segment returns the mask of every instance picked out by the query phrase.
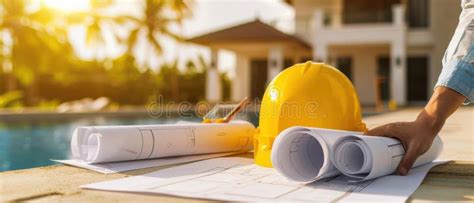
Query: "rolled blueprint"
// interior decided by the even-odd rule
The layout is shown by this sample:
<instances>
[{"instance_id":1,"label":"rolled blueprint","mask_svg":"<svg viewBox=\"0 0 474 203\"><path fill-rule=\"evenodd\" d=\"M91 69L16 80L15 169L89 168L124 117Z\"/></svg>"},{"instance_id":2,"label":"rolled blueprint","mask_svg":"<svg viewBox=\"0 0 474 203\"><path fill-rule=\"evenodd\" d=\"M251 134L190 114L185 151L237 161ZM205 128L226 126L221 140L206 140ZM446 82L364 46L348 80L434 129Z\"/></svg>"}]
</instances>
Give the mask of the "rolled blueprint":
<instances>
[{"instance_id":1,"label":"rolled blueprint","mask_svg":"<svg viewBox=\"0 0 474 203\"><path fill-rule=\"evenodd\" d=\"M90 163L112 162L119 161L135 160L166 157L188 155L225 152L243 152L252 150L253 144L253 135L256 129L251 123L243 121L237 121L229 123L185 123L158 125L105 126L98 126L80 127L76 129L73 135L71 143L71 147L73 158L78 159Z\"/></svg>"},{"instance_id":2,"label":"rolled blueprint","mask_svg":"<svg viewBox=\"0 0 474 203\"><path fill-rule=\"evenodd\" d=\"M311 182L319 179L341 174L334 166L331 161L330 151L337 140L346 136L352 135L363 134L360 132L334 130L318 128L296 127L291 127L281 132L277 137L273 144L271 158L273 167L280 173L291 180L301 182Z\"/></svg>"},{"instance_id":3,"label":"rolled blueprint","mask_svg":"<svg viewBox=\"0 0 474 203\"><path fill-rule=\"evenodd\" d=\"M340 138L333 146L332 161L337 169L343 174L349 177L353 181L363 181L391 174L396 170L405 153L405 151L401 143L396 139L391 138L370 136L353 135ZM419 157L418 157L413 166L416 167L431 162L436 159L441 152L443 145L441 139L437 136L429 150Z\"/></svg>"},{"instance_id":4,"label":"rolled blueprint","mask_svg":"<svg viewBox=\"0 0 474 203\"><path fill-rule=\"evenodd\" d=\"M310 182L337 175L341 173L349 178L349 181L362 181L372 179L391 174L396 170L405 152L401 143L397 140L392 138L372 136L365 136L360 132L347 131L304 127L292 127L283 131L278 135L273 144L271 158L273 166L280 174L291 180L299 182ZM442 149L442 142L440 138L436 137L430 149L416 160L413 166L414 167L429 163L436 159Z\"/></svg>"}]
</instances>

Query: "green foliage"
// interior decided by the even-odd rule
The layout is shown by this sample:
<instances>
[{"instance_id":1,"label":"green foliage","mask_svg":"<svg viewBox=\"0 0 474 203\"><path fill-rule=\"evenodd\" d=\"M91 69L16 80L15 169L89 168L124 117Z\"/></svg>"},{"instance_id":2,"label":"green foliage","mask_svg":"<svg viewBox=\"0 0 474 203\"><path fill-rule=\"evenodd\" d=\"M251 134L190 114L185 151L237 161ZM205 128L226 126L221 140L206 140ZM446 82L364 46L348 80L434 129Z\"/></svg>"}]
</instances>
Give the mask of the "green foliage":
<instances>
[{"instance_id":1,"label":"green foliage","mask_svg":"<svg viewBox=\"0 0 474 203\"><path fill-rule=\"evenodd\" d=\"M223 95L222 96L224 101L229 101L230 99L231 85L231 81L227 74L225 73L221 73L220 76L223 91Z\"/></svg>"},{"instance_id":2,"label":"green foliage","mask_svg":"<svg viewBox=\"0 0 474 203\"><path fill-rule=\"evenodd\" d=\"M160 54L163 52L162 47L159 42L159 37L169 37L179 41L183 40L181 36L170 29L171 25L176 24L180 24L187 13L189 13L189 9L183 0L145 0L145 3L143 7L143 17L139 18L131 16L126 16L127 20L132 23L134 27L130 33L127 40L128 50L131 53L139 38L144 37L155 53ZM166 12L170 10L173 12Z\"/></svg>"},{"instance_id":3,"label":"green foliage","mask_svg":"<svg viewBox=\"0 0 474 203\"><path fill-rule=\"evenodd\" d=\"M23 97L23 93L20 91L13 91L0 95L0 109L3 108L19 108L23 107L22 99Z\"/></svg>"},{"instance_id":4,"label":"green foliage","mask_svg":"<svg viewBox=\"0 0 474 203\"><path fill-rule=\"evenodd\" d=\"M177 61L165 64L156 72L144 67L137 66L132 50L140 38L144 38L151 49L149 57L157 56L163 51L159 39L165 36L179 41L183 38L170 27L179 25L185 17L189 16L190 12L188 5L182 0L142 0L142 16L115 15L108 15L107 9L116 2L112 0L90 0L91 6L90 10L83 12L66 13L54 11L42 5L35 9L31 9L29 5L33 1L27 0L5 0L0 2L0 33L6 33L11 39L11 43L5 43L4 36L0 37L0 65L5 61L12 64L11 73L3 73L3 67L0 66L0 108L30 106L34 106L44 109L53 109L62 102L90 97L95 98L102 96L110 98L113 102L115 107L122 105L142 105L148 103L149 99L161 95L165 101L182 101L197 102L204 99L205 80L207 65L200 55L195 62L191 60L180 67ZM126 46L128 50L119 57L93 61L85 61L76 56L68 38L69 25L78 25L86 27L86 37L85 41L88 45L105 46L109 40L104 39L104 30L114 26L124 26L128 28L126 37L122 39L118 35L111 39ZM224 90L228 92L229 79L223 76Z\"/></svg>"},{"instance_id":5,"label":"green foliage","mask_svg":"<svg viewBox=\"0 0 474 203\"><path fill-rule=\"evenodd\" d=\"M42 100L38 103L36 107L41 110L55 110L58 105L59 107L60 101L56 99L53 100Z\"/></svg>"}]
</instances>

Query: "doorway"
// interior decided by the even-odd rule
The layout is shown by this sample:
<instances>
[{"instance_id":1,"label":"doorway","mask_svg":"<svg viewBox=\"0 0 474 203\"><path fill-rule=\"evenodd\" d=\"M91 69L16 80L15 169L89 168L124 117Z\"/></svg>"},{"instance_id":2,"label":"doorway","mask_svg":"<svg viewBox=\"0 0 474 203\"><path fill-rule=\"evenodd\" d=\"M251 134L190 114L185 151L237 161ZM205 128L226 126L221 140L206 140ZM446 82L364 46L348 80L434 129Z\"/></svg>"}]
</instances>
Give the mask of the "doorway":
<instances>
[{"instance_id":1,"label":"doorway","mask_svg":"<svg viewBox=\"0 0 474 203\"><path fill-rule=\"evenodd\" d=\"M337 69L343 73L348 79L352 81L352 57L337 57L336 59L336 63Z\"/></svg>"},{"instance_id":2,"label":"doorway","mask_svg":"<svg viewBox=\"0 0 474 203\"><path fill-rule=\"evenodd\" d=\"M407 88L407 101L412 102L423 102L427 101L428 85L428 57L424 56L420 56L418 57L408 57L407 62L407 70L406 74Z\"/></svg>"},{"instance_id":3,"label":"doorway","mask_svg":"<svg viewBox=\"0 0 474 203\"><path fill-rule=\"evenodd\" d=\"M390 99L390 58L387 56L382 56L378 58L377 76L380 80L379 84L378 82L378 87L380 91L380 99L383 101L389 101Z\"/></svg>"},{"instance_id":4,"label":"doorway","mask_svg":"<svg viewBox=\"0 0 474 203\"><path fill-rule=\"evenodd\" d=\"M251 99L253 99L257 98L262 99L266 86L268 70L267 67L268 67L268 63L266 59L252 59L251 62L251 79L250 83L251 83L250 87Z\"/></svg>"}]
</instances>

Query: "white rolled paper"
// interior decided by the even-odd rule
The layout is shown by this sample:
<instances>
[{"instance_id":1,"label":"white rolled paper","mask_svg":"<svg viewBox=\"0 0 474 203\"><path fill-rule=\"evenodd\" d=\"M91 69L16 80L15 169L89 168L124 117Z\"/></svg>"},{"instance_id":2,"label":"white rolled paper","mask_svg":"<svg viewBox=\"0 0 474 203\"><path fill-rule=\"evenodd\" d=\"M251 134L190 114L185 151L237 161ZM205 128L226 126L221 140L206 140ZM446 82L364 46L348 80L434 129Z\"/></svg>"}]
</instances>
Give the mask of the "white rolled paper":
<instances>
[{"instance_id":1,"label":"white rolled paper","mask_svg":"<svg viewBox=\"0 0 474 203\"><path fill-rule=\"evenodd\" d=\"M273 167L280 173L291 180L301 182L311 182L323 178L340 174L330 160L330 151L337 139L350 135L361 134L361 132L335 130L318 128L296 127L291 127L281 132L277 137L273 144L271 158Z\"/></svg>"},{"instance_id":2,"label":"white rolled paper","mask_svg":"<svg viewBox=\"0 0 474 203\"><path fill-rule=\"evenodd\" d=\"M342 174L348 177L350 181L362 181L372 179L391 174L396 170L405 152L403 146L398 140L385 137L369 136L365 136L360 132L346 131L305 127L291 127L281 132L274 141L271 157L273 167L280 173L288 179L299 182L312 182L319 179ZM429 163L436 159L442 150L442 140L437 136L434 141L430 149L416 160L414 167Z\"/></svg>"},{"instance_id":3,"label":"white rolled paper","mask_svg":"<svg viewBox=\"0 0 474 203\"><path fill-rule=\"evenodd\" d=\"M368 136L353 135L351 136L347 136L338 140L333 147L332 160L336 168L343 174L347 176L353 181L363 181L372 179L391 174L396 171L398 166L404 155L405 151L401 143L396 139L384 137ZM432 162L438 157L441 152L443 147L442 140L437 136L434 140L432 145L429 150L419 157L418 157L413 166L415 167Z\"/></svg>"},{"instance_id":4,"label":"white rolled paper","mask_svg":"<svg viewBox=\"0 0 474 203\"><path fill-rule=\"evenodd\" d=\"M71 149L74 159L78 159L90 163L112 162L177 156L226 152L250 151L253 147L253 135L255 132L255 128L251 123L243 121L237 121L229 123L184 123L160 125L142 125L120 126L98 126L80 127L76 129L73 135L71 143Z\"/></svg>"}]
</instances>

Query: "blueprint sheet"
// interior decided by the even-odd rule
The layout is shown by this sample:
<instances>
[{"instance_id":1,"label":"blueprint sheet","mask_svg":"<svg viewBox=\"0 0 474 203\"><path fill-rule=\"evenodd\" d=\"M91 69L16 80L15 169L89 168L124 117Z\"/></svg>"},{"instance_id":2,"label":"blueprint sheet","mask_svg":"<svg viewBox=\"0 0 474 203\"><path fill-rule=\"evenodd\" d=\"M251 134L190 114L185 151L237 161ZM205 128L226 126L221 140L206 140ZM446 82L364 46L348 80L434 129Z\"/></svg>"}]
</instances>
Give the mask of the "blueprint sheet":
<instances>
[{"instance_id":1,"label":"blueprint sheet","mask_svg":"<svg viewBox=\"0 0 474 203\"><path fill-rule=\"evenodd\" d=\"M320 179L342 174L350 178L353 182L373 179L391 174L395 172L405 152L403 147L399 140L385 137L361 135L361 132L346 131L329 129L305 127L290 127L283 131L276 139L273 145L271 159L274 168L284 176L291 180L299 182L312 182ZM413 167L420 166L434 161L442 151L442 140L437 135L431 147L425 153L418 157Z\"/></svg>"},{"instance_id":2,"label":"blueprint sheet","mask_svg":"<svg viewBox=\"0 0 474 203\"><path fill-rule=\"evenodd\" d=\"M249 152L253 147L253 135L255 131L255 127L251 123L244 121L233 121L229 123L187 123L181 122L174 124L146 125L99 126L88 126L76 128L71 139L71 146L72 158L78 160L93 164L101 163L162 158L180 156L230 152Z\"/></svg>"},{"instance_id":3,"label":"blueprint sheet","mask_svg":"<svg viewBox=\"0 0 474 203\"><path fill-rule=\"evenodd\" d=\"M229 153L219 153L196 155L182 156L151 159L114 162L100 163L91 163L85 162L81 160L72 159L68 160L51 160L53 161L65 164L87 169L106 174L115 173L134 170L169 165L190 162L232 155L238 154L240 153L231 152Z\"/></svg>"},{"instance_id":4,"label":"blueprint sheet","mask_svg":"<svg viewBox=\"0 0 474 203\"><path fill-rule=\"evenodd\" d=\"M389 201L404 202L418 187L431 167L444 162L432 162L412 169L407 176L390 175L362 182L349 182L346 177L341 175L323 179L307 184L289 181L274 169L260 167L254 164L252 159L235 157L206 160L165 169L143 175L104 182L95 183L82 186L82 188L99 190L161 194L185 197L231 201L316 201L320 202L341 201L376 201L380 202Z\"/></svg>"}]
</instances>

